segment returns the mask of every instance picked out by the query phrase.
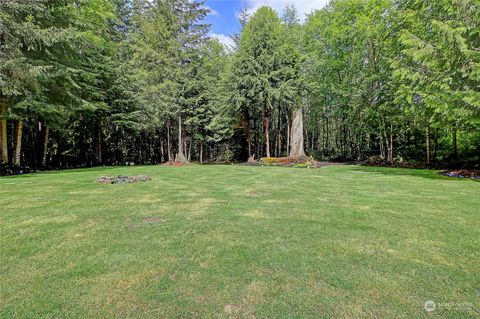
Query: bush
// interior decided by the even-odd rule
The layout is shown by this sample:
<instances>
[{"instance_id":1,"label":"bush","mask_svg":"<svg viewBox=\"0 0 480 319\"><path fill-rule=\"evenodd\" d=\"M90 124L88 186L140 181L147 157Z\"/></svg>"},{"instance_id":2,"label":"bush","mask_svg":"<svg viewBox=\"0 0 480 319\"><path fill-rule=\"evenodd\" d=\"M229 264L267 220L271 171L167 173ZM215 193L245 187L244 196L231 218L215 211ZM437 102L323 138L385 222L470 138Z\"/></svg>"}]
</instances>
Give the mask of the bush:
<instances>
[{"instance_id":1,"label":"bush","mask_svg":"<svg viewBox=\"0 0 480 319\"><path fill-rule=\"evenodd\" d=\"M380 156L376 155L377 156L371 156L366 159L364 163L365 165L376 166L382 166L387 165L387 163L385 159Z\"/></svg>"},{"instance_id":2,"label":"bush","mask_svg":"<svg viewBox=\"0 0 480 319\"><path fill-rule=\"evenodd\" d=\"M273 157L264 157L260 159L260 162L264 164L275 164L279 162L277 158Z\"/></svg>"},{"instance_id":3,"label":"bush","mask_svg":"<svg viewBox=\"0 0 480 319\"><path fill-rule=\"evenodd\" d=\"M226 149L222 155L222 158L223 162L232 162L234 158L234 152L232 150L228 149Z\"/></svg>"},{"instance_id":4,"label":"bush","mask_svg":"<svg viewBox=\"0 0 480 319\"><path fill-rule=\"evenodd\" d=\"M26 166L17 166L12 164L8 164L5 162L1 162L0 165L0 176L14 175L21 174L32 173L33 171L30 167Z\"/></svg>"},{"instance_id":5,"label":"bush","mask_svg":"<svg viewBox=\"0 0 480 319\"><path fill-rule=\"evenodd\" d=\"M292 167L299 168L307 168L310 166L306 163L297 163L293 165L292 166Z\"/></svg>"}]
</instances>

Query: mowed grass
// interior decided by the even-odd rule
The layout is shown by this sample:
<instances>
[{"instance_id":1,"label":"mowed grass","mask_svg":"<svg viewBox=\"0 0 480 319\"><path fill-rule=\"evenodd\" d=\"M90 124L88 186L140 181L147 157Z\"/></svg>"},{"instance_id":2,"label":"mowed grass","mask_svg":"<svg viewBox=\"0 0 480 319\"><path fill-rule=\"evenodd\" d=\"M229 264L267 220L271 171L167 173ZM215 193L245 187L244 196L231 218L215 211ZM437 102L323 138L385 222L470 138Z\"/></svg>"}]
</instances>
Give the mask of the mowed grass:
<instances>
[{"instance_id":1,"label":"mowed grass","mask_svg":"<svg viewBox=\"0 0 480 319\"><path fill-rule=\"evenodd\" d=\"M0 318L450 318L479 318L480 311L480 182L442 177L431 171L341 166L310 169L234 166L192 166L183 167L150 166L129 168L127 174L149 174L154 179L150 182L116 185L102 185L94 182L98 176L125 174L126 168L102 168L58 171L0 179L1 239L1 285ZM431 314L425 311L424 302L433 299L437 308Z\"/></svg>"}]
</instances>

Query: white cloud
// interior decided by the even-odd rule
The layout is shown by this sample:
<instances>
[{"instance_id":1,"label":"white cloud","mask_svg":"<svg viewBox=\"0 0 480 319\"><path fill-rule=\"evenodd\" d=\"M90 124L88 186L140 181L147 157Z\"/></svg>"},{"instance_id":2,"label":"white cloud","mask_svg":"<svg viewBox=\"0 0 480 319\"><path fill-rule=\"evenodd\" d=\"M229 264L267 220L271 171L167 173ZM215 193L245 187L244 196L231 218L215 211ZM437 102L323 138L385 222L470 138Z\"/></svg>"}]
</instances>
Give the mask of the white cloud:
<instances>
[{"instance_id":1,"label":"white cloud","mask_svg":"<svg viewBox=\"0 0 480 319\"><path fill-rule=\"evenodd\" d=\"M231 50L235 47L235 43L233 39L229 36L224 34L211 33L213 34L210 34L210 37L218 39L220 43L221 43L225 46L227 50Z\"/></svg>"},{"instance_id":2,"label":"white cloud","mask_svg":"<svg viewBox=\"0 0 480 319\"><path fill-rule=\"evenodd\" d=\"M305 20L306 14L310 13L314 10L323 8L330 0L248 0L249 13L253 13L262 6L269 6L278 12L279 15L281 15L286 5L294 5L298 12L299 19L303 22Z\"/></svg>"},{"instance_id":3,"label":"white cloud","mask_svg":"<svg viewBox=\"0 0 480 319\"><path fill-rule=\"evenodd\" d=\"M219 12L214 9L210 7L205 5L204 7L209 10L209 11L208 15L213 16L219 16Z\"/></svg>"}]
</instances>

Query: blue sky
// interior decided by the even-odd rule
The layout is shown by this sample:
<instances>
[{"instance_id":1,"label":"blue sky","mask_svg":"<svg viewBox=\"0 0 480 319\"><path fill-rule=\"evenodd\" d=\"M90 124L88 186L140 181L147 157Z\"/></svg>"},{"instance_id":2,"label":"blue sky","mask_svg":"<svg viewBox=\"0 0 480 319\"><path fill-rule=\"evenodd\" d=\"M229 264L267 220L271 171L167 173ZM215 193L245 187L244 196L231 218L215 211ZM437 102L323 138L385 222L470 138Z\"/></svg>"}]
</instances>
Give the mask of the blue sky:
<instances>
[{"instance_id":1,"label":"blue sky","mask_svg":"<svg viewBox=\"0 0 480 319\"><path fill-rule=\"evenodd\" d=\"M294 4L299 13L299 17L303 20L306 14L311 12L313 10L321 8L328 2L328 0L206 0L206 4L212 11L210 15L206 18L206 22L212 24L211 36L216 37L223 43L227 45L233 45L233 42L229 36L239 31L238 14L244 6L244 2L246 1L250 13L254 13L257 9L263 5L267 5L275 9L280 15L287 4Z\"/></svg>"},{"instance_id":2,"label":"blue sky","mask_svg":"<svg viewBox=\"0 0 480 319\"><path fill-rule=\"evenodd\" d=\"M206 4L212 11L210 15L206 18L206 22L212 24L212 33L219 34L231 35L239 30L239 24L236 15L242 8L242 0L207 0Z\"/></svg>"}]
</instances>

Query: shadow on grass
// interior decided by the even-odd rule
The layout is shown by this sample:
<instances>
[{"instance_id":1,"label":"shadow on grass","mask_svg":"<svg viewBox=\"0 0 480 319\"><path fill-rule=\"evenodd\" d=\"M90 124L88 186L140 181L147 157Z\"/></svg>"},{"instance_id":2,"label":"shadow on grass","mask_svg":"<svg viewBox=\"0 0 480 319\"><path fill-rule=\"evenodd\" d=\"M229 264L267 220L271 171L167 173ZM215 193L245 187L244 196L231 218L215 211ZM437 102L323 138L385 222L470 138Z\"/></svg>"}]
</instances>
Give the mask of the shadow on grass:
<instances>
[{"instance_id":1,"label":"shadow on grass","mask_svg":"<svg viewBox=\"0 0 480 319\"><path fill-rule=\"evenodd\" d=\"M103 172L111 170L119 169L123 168L126 172L131 173L129 172L135 169L135 168L128 167L124 166L98 166L100 167L78 168L73 168L55 169L51 170L39 171L32 173L20 174L16 175L2 176L0 178L7 179L27 178L31 177L48 175L66 173L81 173L83 174L93 172L91 173L98 172ZM136 166L137 168L143 166Z\"/></svg>"},{"instance_id":2,"label":"shadow on grass","mask_svg":"<svg viewBox=\"0 0 480 319\"><path fill-rule=\"evenodd\" d=\"M440 180L449 180L453 181L466 180L473 182L478 182L480 181L467 178L456 178L440 175L441 170L423 169L399 168L386 167L364 166L359 165L357 166L352 166L353 170L371 173L380 174L388 176L409 176Z\"/></svg>"}]
</instances>

